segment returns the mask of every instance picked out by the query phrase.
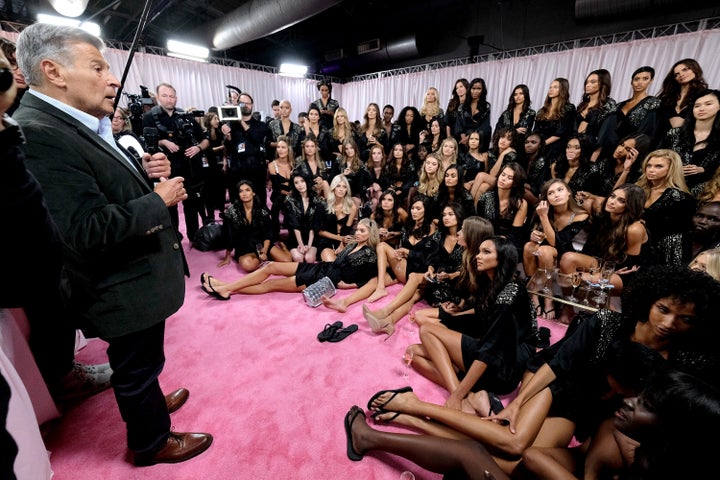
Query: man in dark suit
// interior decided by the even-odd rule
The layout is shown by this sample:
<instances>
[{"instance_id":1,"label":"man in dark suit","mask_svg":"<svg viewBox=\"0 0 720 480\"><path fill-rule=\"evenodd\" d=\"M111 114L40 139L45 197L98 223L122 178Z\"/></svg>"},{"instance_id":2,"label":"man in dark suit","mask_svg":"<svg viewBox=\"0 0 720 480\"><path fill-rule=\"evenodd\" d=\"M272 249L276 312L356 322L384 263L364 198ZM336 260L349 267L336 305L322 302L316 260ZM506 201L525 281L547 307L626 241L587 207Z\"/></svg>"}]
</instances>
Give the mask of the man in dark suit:
<instances>
[{"instance_id":1,"label":"man in dark suit","mask_svg":"<svg viewBox=\"0 0 720 480\"><path fill-rule=\"evenodd\" d=\"M62 235L65 268L70 286L69 306L89 334L98 336L108 342L108 358L113 371L111 381L120 412L127 428L127 442L137 465L180 462L200 454L209 447L213 437L207 434L170 432L169 410L178 409L187 396L187 390L181 401L163 396L158 380L164 364L164 339L165 319L179 309L184 299L184 275L187 269L177 233L172 226L168 208L187 198L182 177L166 180L170 172L169 163L164 154L144 155L141 164L114 142L108 115L113 112L114 99L119 83L102 54L105 45L100 39L79 29L38 23L26 28L17 39L18 60L30 88L14 116L23 129L27 142L24 148L28 167L41 184L50 212Z\"/></svg>"},{"instance_id":2,"label":"man in dark suit","mask_svg":"<svg viewBox=\"0 0 720 480\"><path fill-rule=\"evenodd\" d=\"M108 364L88 365L75 361L76 329L71 316L65 307L62 284L62 244L59 233L47 209L40 185L26 169L24 158L19 148L24 140L17 125L5 115L0 132L0 222L8 227L9 234L0 236L0 263L5 271L14 274L0 276L0 308L22 308L27 318L30 329L28 343L36 363L54 399L58 402L77 399L97 393L110 387L111 370ZM0 39L1 50L5 55L0 54L0 64L8 65L14 82L6 91L0 92L0 115L9 114L19 106L20 99L27 87L23 74L16 62L14 43ZM31 291L25 287L29 282L38 285ZM37 291L43 291L43 301L37 301Z\"/></svg>"}]
</instances>

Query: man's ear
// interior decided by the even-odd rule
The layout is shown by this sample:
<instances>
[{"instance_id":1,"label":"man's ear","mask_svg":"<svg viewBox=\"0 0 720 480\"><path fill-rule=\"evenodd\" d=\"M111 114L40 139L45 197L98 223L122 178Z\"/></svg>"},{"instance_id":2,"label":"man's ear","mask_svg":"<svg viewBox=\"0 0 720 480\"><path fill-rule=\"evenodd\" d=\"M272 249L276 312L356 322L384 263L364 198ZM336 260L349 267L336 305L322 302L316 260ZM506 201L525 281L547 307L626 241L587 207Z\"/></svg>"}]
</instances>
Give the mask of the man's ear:
<instances>
[{"instance_id":1,"label":"man's ear","mask_svg":"<svg viewBox=\"0 0 720 480\"><path fill-rule=\"evenodd\" d=\"M40 63L40 69L47 82L58 87L63 87L66 85L65 70L63 66L53 60L47 59L43 59Z\"/></svg>"}]
</instances>

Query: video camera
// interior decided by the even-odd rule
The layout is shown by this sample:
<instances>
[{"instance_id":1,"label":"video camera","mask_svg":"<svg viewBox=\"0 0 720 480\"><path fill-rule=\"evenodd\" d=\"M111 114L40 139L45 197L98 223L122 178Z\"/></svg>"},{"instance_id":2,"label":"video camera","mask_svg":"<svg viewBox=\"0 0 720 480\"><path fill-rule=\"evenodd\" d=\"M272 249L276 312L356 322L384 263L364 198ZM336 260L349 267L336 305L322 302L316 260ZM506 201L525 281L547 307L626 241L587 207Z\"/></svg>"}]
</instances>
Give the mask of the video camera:
<instances>
[{"instance_id":1,"label":"video camera","mask_svg":"<svg viewBox=\"0 0 720 480\"><path fill-rule=\"evenodd\" d=\"M183 145L185 147L193 146L197 143L194 138L193 134L195 126L195 118L204 116L205 112L201 110L194 110L190 112L181 112L175 111L176 131L178 134L178 139Z\"/></svg>"},{"instance_id":2,"label":"video camera","mask_svg":"<svg viewBox=\"0 0 720 480\"><path fill-rule=\"evenodd\" d=\"M138 117L142 117L144 110L144 106L147 105L152 107L154 104L153 100L150 96L147 87L141 85L141 94L132 94L124 93L128 99L128 108L131 118L134 116Z\"/></svg>"},{"instance_id":3,"label":"video camera","mask_svg":"<svg viewBox=\"0 0 720 480\"><path fill-rule=\"evenodd\" d=\"M130 94L123 92L128 100L128 106L129 116L133 132L140 136L142 130L142 117L145 111L145 106L153 107L154 103L150 95L147 87L141 85L141 94Z\"/></svg>"}]
</instances>

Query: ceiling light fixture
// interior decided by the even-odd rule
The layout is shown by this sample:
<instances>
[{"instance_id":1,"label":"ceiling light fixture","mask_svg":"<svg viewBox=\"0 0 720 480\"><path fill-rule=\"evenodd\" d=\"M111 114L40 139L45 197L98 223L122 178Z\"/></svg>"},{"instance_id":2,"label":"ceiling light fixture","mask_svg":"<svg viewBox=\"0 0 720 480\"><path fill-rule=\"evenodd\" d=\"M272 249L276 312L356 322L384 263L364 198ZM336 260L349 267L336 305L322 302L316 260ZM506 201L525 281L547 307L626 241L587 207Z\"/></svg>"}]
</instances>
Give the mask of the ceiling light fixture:
<instances>
[{"instance_id":1,"label":"ceiling light fixture","mask_svg":"<svg viewBox=\"0 0 720 480\"><path fill-rule=\"evenodd\" d=\"M205 47L201 46L178 41L176 40L168 40L167 43L168 56L197 61L206 61L209 56L209 49Z\"/></svg>"},{"instance_id":2,"label":"ceiling light fixture","mask_svg":"<svg viewBox=\"0 0 720 480\"><path fill-rule=\"evenodd\" d=\"M308 70L308 66L304 65L288 63L281 63L279 71L279 75L284 76L292 77L301 78L305 76Z\"/></svg>"},{"instance_id":3,"label":"ceiling light fixture","mask_svg":"<svg viewBox=\"0 0 720 480\"><path fill-rule=\"evenodd\" d=\"M49 2L54 9L59 13L67 17L77 17L81 15L85 10L88 4L88 0L49 0Z\"/></svg>"},{"instance_id":4,"label":"ceiling light fixture","mask_svg":"<svg viewBox=\"0 0 720 480\"><path fill-rule=\"evenodd\" d=\"M43 23L57 25L71 26L80 28L96 36L101 37L101 30L99 25L93 22L82 22L82 21L70 18L40 13L37 17L38 22Z\"/></svg>"}]
</instances>

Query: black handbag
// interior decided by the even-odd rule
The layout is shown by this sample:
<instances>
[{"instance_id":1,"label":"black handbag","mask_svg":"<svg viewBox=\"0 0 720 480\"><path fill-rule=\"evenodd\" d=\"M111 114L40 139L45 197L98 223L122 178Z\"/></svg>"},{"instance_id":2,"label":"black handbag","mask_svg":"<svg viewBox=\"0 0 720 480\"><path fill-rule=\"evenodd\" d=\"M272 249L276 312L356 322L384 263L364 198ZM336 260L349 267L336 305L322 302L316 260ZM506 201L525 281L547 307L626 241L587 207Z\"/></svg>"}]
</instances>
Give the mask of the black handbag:
<instances>
[{"instance_id":1,"label":"black handbag","mask_svg":"<svg viewBox=\"0 0 720 480\"><path fill-rule=\"evenodd\" d=\"M211 251L223 250L222 233L222 222L214 221L200 227L192 240L192 247L202 252Z\"/></svg>"}]
</instances>

